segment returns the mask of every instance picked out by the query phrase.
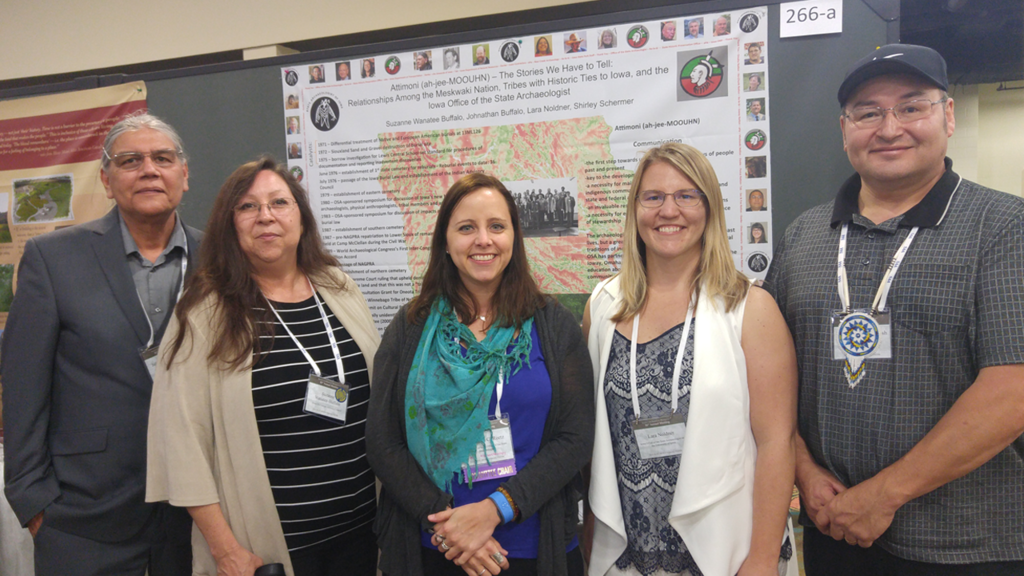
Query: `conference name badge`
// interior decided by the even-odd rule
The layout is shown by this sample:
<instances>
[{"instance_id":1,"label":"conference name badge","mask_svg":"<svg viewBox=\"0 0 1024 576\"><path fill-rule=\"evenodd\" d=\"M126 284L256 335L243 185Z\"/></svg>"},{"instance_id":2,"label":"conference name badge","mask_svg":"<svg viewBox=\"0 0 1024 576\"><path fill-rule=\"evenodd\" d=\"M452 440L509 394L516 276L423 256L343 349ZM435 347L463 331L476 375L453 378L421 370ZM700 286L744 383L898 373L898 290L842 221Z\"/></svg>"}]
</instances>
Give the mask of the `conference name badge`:
<instances>
[{"instance_id":1,"label":"conference name badge","mask_svg":"<svg viewBox=\"0 0 1024 576\"><path fill-rule=\"evenodd\" d=\"M467 463L462 466L463 479L468 482L470 478L474 481L491 480L515 475L517 471L509 416L506 412L501 418L490 417L490 430L485 432L485 441L477 443L476 457L471 457Z\"/></svg>"},{"instance_id":2,"label":"conference name badge","mask_svg":"<svg viewBox=\"0 0 1024 576\"><path fill-rule=\"evenodd\" d=\"M851 388L855 387L865 376L865 361L871 359L891 359L891 320L889 312L872 312L866 309L847 311L834 311L831 316L833 336L833 360L844 360L844 373Z\"/></svg>"},{"instance_id":3,"label":"conference name badge","mask_svg":"<svg viewBox=\"0 0 1024 576\"><path fill-rule=\"evenodd\" d=\"M140 352L140 356L145 364L151 378L155 380L155 375L158 364L158 357L159 345L155 345L148 348L142 349Z\"/></svg>"},{"instance_id":4,"label":"conference name badge","mask_svg":"<svg viewBox=\"0 0 1024 576\"><path fill-rule=\"evenodd\" d=\"M635 420L632 425L638 448L642 459L660 458L681 455L686 426L684 418L682 414L675 412L667 415L653 418Z\"/></svg>"},{"instance_id":5,"label":"conference name badge","mask_svg":"<svg viewBox=\"0 0 1024 576\"><path fill-rule=\"evenodd\" d=\"M303 412L344 424L347 416L347 409L350 386L328 378L319 377L312 371L309 376L303 408Z\"/></svg>"}]
</instances>

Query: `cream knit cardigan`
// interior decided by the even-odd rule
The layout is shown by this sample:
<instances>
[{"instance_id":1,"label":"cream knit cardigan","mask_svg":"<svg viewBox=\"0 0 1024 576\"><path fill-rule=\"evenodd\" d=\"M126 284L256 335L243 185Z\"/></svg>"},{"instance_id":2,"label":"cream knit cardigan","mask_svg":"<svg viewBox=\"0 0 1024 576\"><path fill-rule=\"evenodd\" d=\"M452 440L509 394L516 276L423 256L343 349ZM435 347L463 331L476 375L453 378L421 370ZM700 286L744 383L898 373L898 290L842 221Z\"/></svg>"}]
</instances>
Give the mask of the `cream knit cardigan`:
<instances>
[{"instance_id":1,"label":"cream knit cardigan","mask_svg":"<svg viewBox=\"0 0 1024 576\"><path fill-rule=\"evenodd\" d=\"M189 319L193 329L169 370L162 359L179 328L176 318L172 319L160 348L160 362L153 386L148 433L148 462L146 496L148 502L168 501L172 505L186 507L218 503L240 545L256 554L266 563L282 562L289 576L293 576L291 562L268 478L253 406L250 369L228 371L208 363L207 355L212 344L214 297L195 307ZM373 360L380 338L364 298L354 281L339 270L335 273L347 288L343 293L317 288L326 303L358 345L366 360L372 381ZM193 574L203 576L216 576L216 566L208 545L196 526L192 526Z\"/></svg>"}]
</instances>

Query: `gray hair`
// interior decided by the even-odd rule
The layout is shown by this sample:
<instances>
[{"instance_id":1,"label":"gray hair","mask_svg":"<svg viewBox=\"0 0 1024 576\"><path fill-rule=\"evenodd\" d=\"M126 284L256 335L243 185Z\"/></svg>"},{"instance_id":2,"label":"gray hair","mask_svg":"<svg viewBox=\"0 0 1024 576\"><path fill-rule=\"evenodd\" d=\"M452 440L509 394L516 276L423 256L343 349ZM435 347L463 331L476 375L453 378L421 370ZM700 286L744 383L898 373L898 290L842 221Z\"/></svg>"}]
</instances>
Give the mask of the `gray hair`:
<instances>
[{"instance_id":1,"label":"gray hair","mask_svg":"<svg viewBox=\"0 0 1024 576\"><path fill-rule=\"evenodd\" d=\"M162 133L171 140L183 163L187 163L187 156L184 150L182 140L176 130L162 119L147 113L139 113L127 117L114 125L106 137L103 143L102 168L105 172L109 167L111 159L111 149L118 138L128 132L132 132L147 128Z\"/></svg>"}]
</instances>

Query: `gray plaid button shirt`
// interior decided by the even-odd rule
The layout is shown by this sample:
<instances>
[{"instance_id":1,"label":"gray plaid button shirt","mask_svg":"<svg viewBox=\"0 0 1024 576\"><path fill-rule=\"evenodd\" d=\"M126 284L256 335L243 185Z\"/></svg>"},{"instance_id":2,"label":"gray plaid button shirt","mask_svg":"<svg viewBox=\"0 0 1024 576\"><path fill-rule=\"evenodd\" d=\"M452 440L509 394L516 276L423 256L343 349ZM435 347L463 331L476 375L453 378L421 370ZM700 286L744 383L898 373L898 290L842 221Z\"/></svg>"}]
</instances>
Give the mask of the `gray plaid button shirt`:
<instances>
[{"instance_id":1,"label":"gray plaid button shirt","mask_svg":"<svg viewBox=\"0 0 1024 576\"><path fill-rule=\"evenodd\" d=\"M947 158L947 172L923 200L905 214L877 225L857 213L860 179L856 174L843 185L835 201L804 212L787 230L777 249L764 285L778 303L794 337L799 365L799 430L815 460L848 486L863 482L904 455L929 432L976 378L980 369L990 366L1024 363L1024 200L964 180L960 183ZM1024 440L1023 436L978 469L904 505L877 544L902 558L937 563L972 563L1024 559ZM837 251L842 222L850 222L846 261L852 307L868 309L891 259L913 226L921 227L895 279L887 304L892 313L892 359L866 361L866 377L852 390L846 382L840 360L832 360L830 312L841 308L837 287ZM805 516L802 524L814 526Z\"/></svg>"}]
</instances>

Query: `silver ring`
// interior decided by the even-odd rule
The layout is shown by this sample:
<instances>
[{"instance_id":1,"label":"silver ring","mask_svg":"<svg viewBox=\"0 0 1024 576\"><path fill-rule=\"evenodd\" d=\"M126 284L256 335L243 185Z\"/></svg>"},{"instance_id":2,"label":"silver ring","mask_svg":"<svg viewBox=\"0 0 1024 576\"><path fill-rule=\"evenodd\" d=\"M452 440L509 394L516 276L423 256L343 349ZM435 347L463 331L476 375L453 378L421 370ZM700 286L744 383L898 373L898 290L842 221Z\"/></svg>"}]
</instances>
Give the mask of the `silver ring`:
<instances>
[{"instance_id":1,"label":"silver ring","mask_svg":"<svg viewBox=\"0 0 1024 576\"><path fill-rule=\"evenodd\" d=\"M477 574L477 576L482 576L487 570L486 568L482 568Z\"/></svg>"},{"instance_id":2,"label":"silver ring","mask_svg":"<svg viewBox=\"0 0 1024 576\"><path fill-rule=\"evenodd\" d=\"M440 545L441 548L445 551L449 551L450 549L446 542L442 541L442 542Z\"/></svg>"},{"instance_id":3,"label":"silver ring","mask_svg":"<svg viewBox=\"0 0 1024 576\"><path fill-rule=\"evenodd\" d=\"M490 556L495 562L497 564L500 566L505 560L505 559L500 553L496 552L490 555Z\"/></svg>"}]
</instances>

